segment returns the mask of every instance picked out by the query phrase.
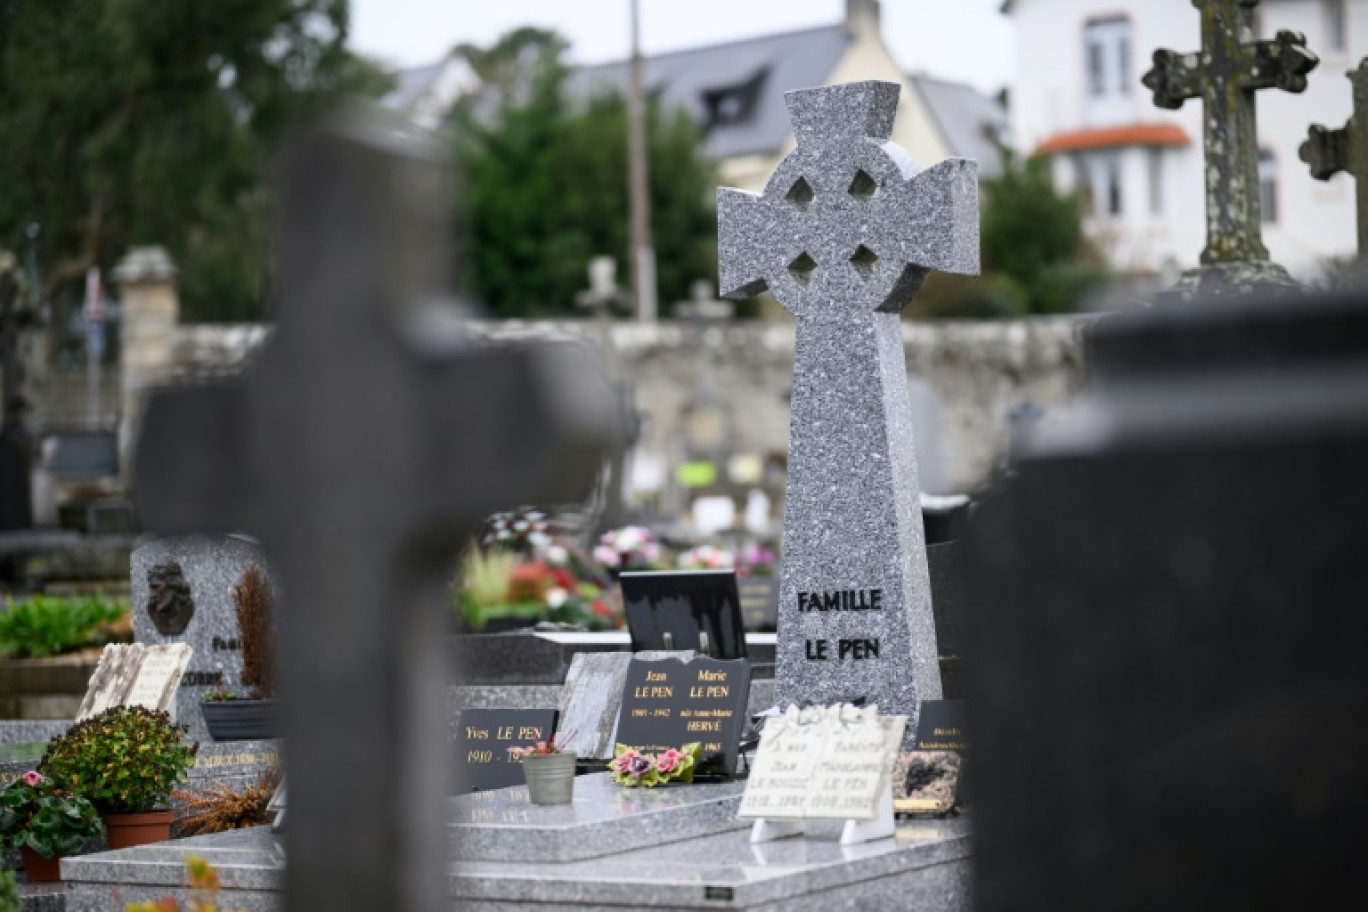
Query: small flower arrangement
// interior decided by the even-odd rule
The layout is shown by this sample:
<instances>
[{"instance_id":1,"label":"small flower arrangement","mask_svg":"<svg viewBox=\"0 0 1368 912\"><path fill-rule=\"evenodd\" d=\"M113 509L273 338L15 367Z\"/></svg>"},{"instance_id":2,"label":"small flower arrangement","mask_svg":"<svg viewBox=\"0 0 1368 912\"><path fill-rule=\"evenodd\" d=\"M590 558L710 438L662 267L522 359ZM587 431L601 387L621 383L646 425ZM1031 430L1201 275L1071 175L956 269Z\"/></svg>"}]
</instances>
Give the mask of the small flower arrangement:
<instances>
[{"instance_id":1,"label":"small flower arrangement","mask_svg":"<svg viewBox=\"0 0 1368 912\"><path fill-rule=\"evenodd\" d=\"M663 548L650 531L640 526L627 526L603 533L592 553L594 559L615 575L623 571L640 571L657 569L663 554Z\"/></svg>"},{"instance_id":2,"label":"small flower arrangement","mask_svg":"<svg viewBox=\"0 0 1368 912\"><path fill-rule=\"evenodd\" d=\"M703 544L680 553L677 559L678 569L687 570L722 570L734 568L735 560L734 555L730 551L710 545Z\"/></svg>"},{"instance_id":3,"label":"small flower arrangement","mask_svg":"<svg viewBox=\"0 0 1368 912\"><path fill-rule=\"evenodd\" d=\"M735 562L738 576L745 577L773 577L776 560L776 554L770 549L754 544L740 551Z\"/></svg>"},{"instance_id":4,"label":"small flower arrangement","mask_svg":"<svg viewBox=\"0 0 1368 912\"><path fill-rule=\"evenodd\" d=\"M94 806L87 800L74 794L61 781L30 770L0 791L0 849L29 849L46 859L73 854L91 839L104 836L105 828Z\"/></svg>"},{"instance_id":5,"label":"small flower arrangement","mask_svg":"<svg viewBox=\"0 0 1368 912\"><path fill-rule=\"evenodd\" d=\"M688 783L692 781L695 769L703 749L700 742L692 742L677 749L671 748L656 754L646 754L626 745L617 744L614 758L608 765L613 781L625 787L652 787L670 782Z\"/></svg>"},{"instance_id":6,"label":"small flower arrangement","mask_svg":"<svg viewBox=\"0 0 1368 912\"><path fill-rule=\"evenodd\" d=\"M554 731L547 739L524 747L512 746L507 748L510 760L521 760L529 756L536 756L562 753L562 749L556 742L556 735Z\"/></svg>"},{"instance_id":7,"label":"small flower arrangement","mask_svg":"<svg viewBox=\"0 0 1368 912\"><path fill-rule=\"evenodd\" d=\"M544 512L528 507L523 507L515 511L494 514L487 519L479 541L483 548L498 548L525 556L535 556L552 543L552 529L550 521Z\"/></svg>"}]
</instances>

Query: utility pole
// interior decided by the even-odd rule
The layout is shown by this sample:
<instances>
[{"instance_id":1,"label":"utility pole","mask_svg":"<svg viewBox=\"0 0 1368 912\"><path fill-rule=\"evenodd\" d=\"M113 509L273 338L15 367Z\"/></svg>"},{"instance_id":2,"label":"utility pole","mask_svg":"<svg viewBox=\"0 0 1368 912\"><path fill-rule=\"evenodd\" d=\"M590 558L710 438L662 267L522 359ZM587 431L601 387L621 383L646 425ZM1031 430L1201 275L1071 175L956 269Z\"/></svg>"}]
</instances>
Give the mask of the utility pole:
<instances>
[{"instance_id":1,"label":"utility pole","mask_svg":"<svg viewBox=\"0 0 1368 912\"><path fill-rule=\"evenodd\" d=\"M639 0L629 0L631 17L630 83L627 102L628 108L629 197L630 201L632 279L638 320L645 322L655 322L657 312L655 257L650 226L649 179L646 128L646 114L640 45Z\"/></svg>"}]
</instances>

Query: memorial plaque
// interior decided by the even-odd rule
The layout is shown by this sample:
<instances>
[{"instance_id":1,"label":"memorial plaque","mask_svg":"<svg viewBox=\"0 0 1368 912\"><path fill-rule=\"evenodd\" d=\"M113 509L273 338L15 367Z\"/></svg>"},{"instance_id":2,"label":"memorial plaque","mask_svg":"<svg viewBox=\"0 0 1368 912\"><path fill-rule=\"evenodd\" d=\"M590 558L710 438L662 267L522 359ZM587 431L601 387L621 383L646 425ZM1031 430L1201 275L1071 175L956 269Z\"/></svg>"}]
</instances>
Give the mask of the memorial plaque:
<instances>
[{"instance_id":1,"label":"memorial plaque","mask_svg":"<svg viewBox=\"0 0 1368 912\"><path fill-rule=\"evenodd\" d=\"M745 628L734 570L717 571L655 572L627 572L620 575L624 604L634 653L644 650L687 649L719 659L746 658Z\"/></svg>"},{"instance_id":2,"label":"memorial plaque","mask_svg":"<svg viewBox=\"0 0 1368 912\"><path fill-rule=\"evenodd\" d=\"M965 715L965 703L961 700L928 700L921 703L915 743L915 749L921 751L952 751L963 752L967 746Z\"/></svg>"},{"instance_id":3,"label":"memorial plaque","mask_svg":"<svg viewBox=\"0 0 1368 912\"><path fill-rule=\"evenodd\" d=\"M455 743L456 754L455 795L524 784L525 780L520 764L509 757L508 748L528 746L547 739L556 729L557 710L552 709L467 709L462 711Z\"/></svg>"},{"instance_id":4,"label":"memorial plaque","mask_svg":"<svg viewBox=\"0 0 1368 912\"><path fill-rule=\"evenodd\" d=\"M648 662L634 659L628 668L615 741L651 754L693 742L700 742L703 750L694 776L734 776L740 739L745 724L750 682L750 663L745 660L719 660L700 657L689 661L671 660Z\"/></svg>"},{"instance_id":5,"label":"memorial plaque","mask_svg":"<svg viewBox=\"0 0 1368 912\"><path fill-rule=\"evenodd\" d=\"M876 705L859 709L845 703L826 707L790 708L785 714L767 719L738 815L742 817L795 820L831 819L872 820L880 814L880 800L890 789L893 764L904 733L906 716L879 716Z\"/></svg>"},{"instance_id":6,"label":"memorial plaque","mask_svg":"<svg viewBox=\"0 0 1368 912\"><path fill-rule=\"evenodd\" d=\"M167 711L176 719L176 694L182 678L193 656L193 647L183 643L162 646L124 645L105 646L76 717L79 722L116 706L141 705L155 711Z\"/></svg>"},{"instance_id":7,"label":"memorial plaque","mask_svg":"<svg viewBox=\"0 0 1368 912\"><path fill-rule=\"evenodd\" d=\"M695 655L690 651L673 652L611 653L579 653L574 656L563 686L559 703L559 734L564 748L574 751L580 759L609 760L614 756L615 736L628 668L631 663L671 657L687 660Z\"/></svg>"}]
</instances>

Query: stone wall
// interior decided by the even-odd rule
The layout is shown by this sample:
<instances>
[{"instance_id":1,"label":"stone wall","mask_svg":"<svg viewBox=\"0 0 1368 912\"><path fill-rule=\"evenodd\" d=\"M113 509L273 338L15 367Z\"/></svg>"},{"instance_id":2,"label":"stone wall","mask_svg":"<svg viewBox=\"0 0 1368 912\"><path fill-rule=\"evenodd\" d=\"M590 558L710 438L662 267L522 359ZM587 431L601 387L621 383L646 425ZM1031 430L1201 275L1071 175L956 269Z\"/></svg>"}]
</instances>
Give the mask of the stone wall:
<instances>
[{"instance_id":1,"label":"stone wall","mask_svg":"<svg viewBox=\"0 0 1368 912\"><path fill-rule=\"evenodd\" d=\"M969 490L984 480L1006 450L1012 413L1026 404L1047 411L1070 397L1080 384L1083 368L1079 332L1086 318L1044 318L1020 321L903 323L908 369L913 378L926 488L943 493ZM786 452L794 331L790 322L740 322L703 328L687 323L663 322L652 325L620 323L611 326L614 361L635 390L636 404L643 418L640 465L656 462L668 469L682 460L692 405L700 399L717 401L732 451L782 462ZM180 326L173 343L171 375L178 378L201 377L233 370L270 334L265 326ZM601 338L593 323L510 322L477 324L477 332L496 338L543 337Z\"/></svg>"}]
</instances>

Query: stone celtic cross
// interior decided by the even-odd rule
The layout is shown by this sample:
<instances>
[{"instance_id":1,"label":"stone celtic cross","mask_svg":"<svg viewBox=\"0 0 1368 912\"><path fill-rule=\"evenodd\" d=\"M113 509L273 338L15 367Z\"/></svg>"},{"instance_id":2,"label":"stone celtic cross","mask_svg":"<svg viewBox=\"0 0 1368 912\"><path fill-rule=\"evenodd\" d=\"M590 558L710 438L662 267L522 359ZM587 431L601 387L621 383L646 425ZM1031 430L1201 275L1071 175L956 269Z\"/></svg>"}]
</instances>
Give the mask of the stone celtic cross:
<instances>
[{"instance_id":1,"label":"stone celtic cross","mask_svg":"<svg viewBox=\"0 0 1368 912\"><path fill-rule=\"evenodd\" d=\"M798 145L778 166L761 195L728 189L718 191L720 274L723 295L746 296L768 289L797 319L783 548L776 684L780 703L830 703L865 698L887 712L916 716L918 700L939 698L941 690L900 317L931 269L976 275L979 255L977 165L952 159L921 172L906 152L890 140L899 90L891 83L865 82L791 92L786 98Z\"/></svg>"},{"instance_id":2,"label":"stone celtic cross","mask_svg":"<svg viewBox=\"0 0 1368 912\"><path fill-rule=\"evenodd\" d=\"M1347 74L1353 88L1353 114L1341 129L1330 130L1321 125L1312 125L1308 138L1300 148L1300 159L1309 165L1313 178L1324 181L1341 171L1350 173L1356 181L1358 248L1360 259L1368 255L1368 59Z\"/></svg>"},{"instance_id":3,"label":"stone celtic cross","mask_svg":"<svg viewBox=\"0 0 1368 912\"><path fill-rule=\"evenodd\" d=\"M249 531L261 539L283 590L279 616L281 693L284 707L291 822L286 835L288 909L432 912L450 907L446 889L448 764L446 576L455 550L483 516L527 502L566 503L588 494L611 435L613 408L607 385L564 352L470 347L437 299L448 278L447 159L425 136L402 124L344 117L294 143L282 158L277 186L277 330L251 368L233 381L155 392L148 404L135 461L137 503L146 527L163 532Z\"/></svg>"},{"instance_id":4,"label":"stone celtic cross","mask_svg":"<svg viewBox=\"0 0 1368 912\"><path fill-rule=\"evenodd\" d=\"M1260 0L1191 0L1202 16L1202 50L1192 54L1160 49L1153 54L1154 66L1141 80L1153 93L1155 106L1178 110L1189 98L1201 98L1204 106L1204 144L1206 184L1207 244L1201 255L1201 264L1212 267L1265 263L1270 260L1261 238L1261 211L1255 91L1274 87L1300 94L1307 86L1306 76L1319 62L1301 34L1281 30L1273 40L1254 40L1253 11Z\"/></svg>"}]
</instances>

